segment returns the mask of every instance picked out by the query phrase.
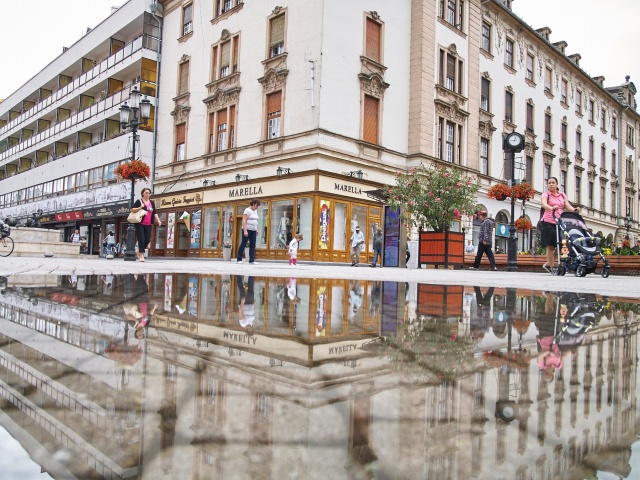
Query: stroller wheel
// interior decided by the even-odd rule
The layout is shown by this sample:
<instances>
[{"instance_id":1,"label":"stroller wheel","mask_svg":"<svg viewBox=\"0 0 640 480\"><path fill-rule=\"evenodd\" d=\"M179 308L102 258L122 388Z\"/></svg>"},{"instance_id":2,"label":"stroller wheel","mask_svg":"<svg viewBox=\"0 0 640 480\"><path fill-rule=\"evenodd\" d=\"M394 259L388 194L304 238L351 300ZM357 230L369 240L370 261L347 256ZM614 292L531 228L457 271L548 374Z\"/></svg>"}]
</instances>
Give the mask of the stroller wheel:
<instances>
[{"instance_id":1,"label":"stroller wheel","mask_svg":"<svg viewBox=\"0 0 640 480\"><path fill-rule=\"evenodd\" d=\"M566 267L562 265L561 265L557 267L557 270L556 275L560 276L564 276L566 273Z\"/></svg>"},{"instance_id":2,"label":"stroller wheel","mask_svg":"<svg viewBox=\"0 0 640 480\"><path fill-rule=\"evenodd\" d=\"M608 278L609 276L609 268L603 268L601 272L601 276L604 278Z\"/></svg>"},{"instance_id":3,"label":"stroller wheel","mask_svg":"<svg viewBox=\"0 0 640 480\"><path fill-rule=\"evenodd\" d=\"M579 265L576 269L575 274L576 277L585 277L587 272L586 273L586 269L583 265Z\"/></svg>"}]
</instances>

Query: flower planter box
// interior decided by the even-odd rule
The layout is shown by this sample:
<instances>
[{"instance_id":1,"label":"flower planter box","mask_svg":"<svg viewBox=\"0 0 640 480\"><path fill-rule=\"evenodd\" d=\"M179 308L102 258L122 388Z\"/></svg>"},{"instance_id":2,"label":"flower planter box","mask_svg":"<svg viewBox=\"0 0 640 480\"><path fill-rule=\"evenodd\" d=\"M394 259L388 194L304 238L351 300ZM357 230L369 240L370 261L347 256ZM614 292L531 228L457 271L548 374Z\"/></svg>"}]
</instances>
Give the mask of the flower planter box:
<instances>
[{"instance_id":1,"label":"flower planter box","mask_svg":"<svg viewBox=\"0 0 640 480\"><path fill-rule=\"evenodd\" d=\"M419 233L419 248L418 269L425 265L444 266L445 268L454 267L462 268L464 264L464 235L459 232L451 232L447 230L442 232L428 231Z\"/></svg>"},{"instance_id":2,"label":"flower planter box","mask_svg":"<svg viewBox=\"0 0 640 480\"><path fill-rule=\"evenodd\" d=\"M450 286L423 284L419 284L417 295L418 299L417 306L417 313L420 315L435 316L446 320L450 317L462 317L463 303L464 286Z\"/></svg>"},{"instance_id":3,"label":"flower planter box","mask_svg":"<svg viewBox=\"0 0 640 480\"><path fill-rule=\"evenodd\" d=\"M230 261L231 257L231 253L232 249L230 248L224 248L222 249L223 255L223 260L226 261Z\"/></svg>"}]
</instances>

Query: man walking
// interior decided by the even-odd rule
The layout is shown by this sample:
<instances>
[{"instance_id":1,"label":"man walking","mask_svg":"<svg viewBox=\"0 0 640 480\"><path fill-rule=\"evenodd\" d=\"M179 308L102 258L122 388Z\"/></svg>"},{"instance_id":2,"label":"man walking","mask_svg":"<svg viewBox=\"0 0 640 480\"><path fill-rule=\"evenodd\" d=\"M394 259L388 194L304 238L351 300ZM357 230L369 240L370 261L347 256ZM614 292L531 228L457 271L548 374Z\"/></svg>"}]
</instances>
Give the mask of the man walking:
<instances>
[{"instance_id":1,"label":"man walking","mask_svg":"<svg viewBox=\"0 0 640 480\"><path fill-rule=\"evenodd\" d=\"M469 268L475 270L479 268L483 253L485 253L490 262L491 270L496 271L495 259L492 250L492 243L494 224L492 220L487 215L487 211L481 211L477 214L482 223L480 229L478 240L478 247L476 257L473 266Z\"/></svg>"},{"instance_id":2,"label":"man walking","mask_svg":"<svg viewBox=\"0 0 640 480\"><path fill-rule=\"evenodd\" d=\"M362 246L365 242L364 235L360 230L359 226L356 226L355 231L351 237L351 259L352 263L351 266L358 266Z\"/></svg>"},{"instance_id":3,"label":"man walking","mask_svg":"<svg viewBox=\"0 0 640 480\"><path fill-rule=\"evenodd\" d=\"M378 258L380 258L380 263L382 267L382 250L383 236L381 228L377 228L375 235L374 233L373 242L374 257L371 267L375 268Z\"/></svg>"}]
</instances>

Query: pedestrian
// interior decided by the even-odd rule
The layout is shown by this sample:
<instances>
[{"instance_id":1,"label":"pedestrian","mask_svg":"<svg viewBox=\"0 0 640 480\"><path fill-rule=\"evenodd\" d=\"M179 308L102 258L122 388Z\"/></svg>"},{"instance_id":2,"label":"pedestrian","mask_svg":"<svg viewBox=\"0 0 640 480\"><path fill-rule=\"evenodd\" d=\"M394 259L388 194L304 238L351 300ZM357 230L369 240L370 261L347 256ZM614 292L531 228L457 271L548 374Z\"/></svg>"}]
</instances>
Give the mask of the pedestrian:
<instances>
[{"instance_id":1,"label":"pedestrian","mask_svg":"<svg viewBox=\"0 0 640 480\"><path fill-rule=\"evenodd\" d=\"M248 207L244 211L242 221L242 231L243 233L237 256L237 263L243 263L242 257L243 258L247 242L249 242L249 263L253 265L258 264L255 261L255 252L257 232L259 220L257 209L261 203L258 199L252 199Z\"/></svg>"},{"instance_id":2,"label":"pedestrian","mask_svg":"<svg viewBox=\"0 0 640 480\"><path fill-rule=\"evenodd\" d=\"M492 241L494 225L493 221L488 216L486 211L480 211L477 215L482 222L480 229L478 241L478 247L476 257L472 267L469 269L478 270L483 255L485 253L490 262L491 270L496 271L495 259L492 250Z\"/></svg>"},{"instance_id":3,"label":"pedestrian","mask_svg":"<svg viewBox=\"0 0 640 480\"><path fill-rule=\"evenodd\" d=\"M542 247L546 247L546 263L541 267L548 272L552 273L555 266L555 252L558 242L556 227L556 217L560 216L564 210L577 213L579 209L572 206L569 202L565 193L558 190L558 180L554 177L550 177L547 182L548 191L541 195L541 205L544 212L542 217L541 242Z\"/></svg>"},{"instance_id":4,"label":"pedestrian","mask_svg":"<svg viewBox=\"0 0 640 480\"><path fill-rule=\"evenodd\" d=\"M409 232L407 232L407 237L406 252L406 256L405 265L408 269L409 263L409 259L410 261L411 255L409 246L409 242L411 241L411 233Z\"/></svg>"},{"instance_id":5,"label":"pedestrian","mask_svg":"<svg viewBox=\"0 0 640 480\"><path fill-rule=\"evenodd\" d=\"M79 244L80 242L80 236L79 229L75 229L74 233L70 235L69 241L74 244Z\"/></svg>"},{"instance_id":6,"label":"pedestrian","mask_svg":"<svg viewBox=\"0 0 640 480\"><path fill-rule=\"evenodd\" d=\"M136 236L138 243L138 247L137 260L141 262L145 262L144 255L145 249L150 248L152 226L155 218L155 223L159 226L163 225L156 212L155 202L150 199L151 189L144 187L141 193L141 198L136 200L130 212L135 213L141 210L145 210L147 212L140 223L134 224Z\"/></svg>"},{"instance_id":7,"label":"pedestrian","mask_svg":"<svg viewBox=\"0 0 640 480\"><path fill-rule=\"evenodd\" d=\"M297 254L299 246L299 242L303 239L303 235L299 233L295 235L293 239L289 245L288 252L290 256L289 265L293 265L297 266Z\"/></svg>"},{"instance_id":8,"label":"pedestrian","mask_svg":"<svg viewBox=\"0 0 640 480\"><path fill-rule=\"evenodd\" d=\"M248 278L246 291L243 281L243 277L237 274L236 279L239 296L239 304L238 309L239 323L247 335L253 335L253 324L255 320L255 303L254 286L255 276L249 276Z\"/></svg>"},{"instance_id":9,"label":"pedestrian","mask_svg":"<svg viewBox=\"0 0 640 480\"><path fill-rule=\"evenodd\" d=\"M467 244L465 247L465 253L469 254L473 254L475 252L475 248L472 242L473 241L469 239L468 241L467 239Z\"/></svg>"},{"instance_id":10,"label":"pedestrian","mask_svg":"<svg viewBox=\"0 0 640 480\"><path fill-rule=\"evenodd\" d=\"M109 231L107 236L105 238L103 243L105 247L105 255L113 254L114 249L116 244L116 241L115 236L113 231Z\"/></svg>"},{"instance_id":11,"label":"pedestrian","mask_svg":"<svg viewBox=\"0 0 640 480\"><path fill-rule=\"evenodd\" d=\"M356 266L357 268L360 258L360 254L362 246L365 242L364 235L360 230L360 226L356 226L354 232L351 237L351 260L352 262L351 267Z\"/></svg>"},{"instance_id":12,"label":"pedestrian","mask_svg":"<svg viewBox=\"0 0 640 480\"><path fill-rule=\"evenodd\" d=\"M382 267L382 252L383 236L381 228L377 228L373 238L373 245L374 255L373 262L371 267L375 268L379 257L380 259L380 263Z\"/></svg>"}]
</instances>

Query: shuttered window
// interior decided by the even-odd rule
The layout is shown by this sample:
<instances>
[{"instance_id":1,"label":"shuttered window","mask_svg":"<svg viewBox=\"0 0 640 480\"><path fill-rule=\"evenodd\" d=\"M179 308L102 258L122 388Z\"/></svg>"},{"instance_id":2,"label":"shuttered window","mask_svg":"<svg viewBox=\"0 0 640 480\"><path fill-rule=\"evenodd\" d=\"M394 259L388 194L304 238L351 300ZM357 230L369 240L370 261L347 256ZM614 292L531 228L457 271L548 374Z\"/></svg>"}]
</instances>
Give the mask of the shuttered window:
<instances>
[{"instance_id":1,"label":"shuttered window","mask_svg":"<svg viewBox=\"0 0 640 480\"><path fill-rule=\"evenodd\" d=\"M217 129L217 151L225 150L227 147L227 110L220 110L217 114L218 116Z\"/></svg>"},{"instance_id":2,"label":"shuttered window","mask_svg":"<svg viewBox=\"0 0 640 480\"><path fill-rule=\"evenodd\" d=\"M214 80L218 79L218 46L214 46L212 49L212 80Z\"/></svg>"},{"instance_id":3,"label":"shuttered window","mask_svg":"<svg viewBox=\"0 0 640 480\"><path fill-rule=\"evenodd\" d=\"M281 108L282 92L278 91L267 96L267 139L280 137L281 133Z\"/></svg>"},{"instance_id":4,"label":"shuttered window","mask_svg":"<svg viewBox=\"0 0 640 480\"><path fill-rule=\"evenodd\" d=\"M378 62L381 62L381 25L368 17L366 23L366 50L365 55L369 58Z\"/></svg>"},{"instance_id":5,"label":"shuttered window","mask_svg":"<svg viewBox=\"0 0 640 480\"><path fill-rule=\"evenodd\" d=\"M180 64L179 69L178 95L186 94L189 90L189 62L184 62Z\"/></svg>"},{"instance_id":6,"label":"shuttered window","mask_svg":"<svg viewBox=\"0 0 640 480\"><path fill-rule=\"evenodd\" d=\"M216 132L215 113L210 113L209 116L209 153L211 153L215 152L215 148L216 146L215 142L216 138Z\"/></svg>"},{"instance_id":7,"label":"shuttered window","mask_svg":"<svg viewBox=\"0 0 640 480\"><path fill-rule=\"evenodd\" d=\"M193 5L191 3L190 5L183 7L183 30L182 35L186 35L193 31L192 13L193 9Z\"/></svg>"},{"instance_id":8,"label":"shuttered window","mask_svg":"<svg viewBox=\"0 0 640 480\"><path fill-rule=\"evenodd\" d=\"M378 142L379 114L379 100L371 96L365 95L364 100L363 140L370 143L377 144Z\"/></svg>"},{"instance_id":9,"label":"shuttered window","mask_svg":"<svg viewBox=\"0 0 640 480\"><path fill-rule=\"evenodd\" d=\"M284 43L284 38L285 16L281 15L274 18L270 20L270 48Z\"/></svg>"},{"instance_id":10,"label":"shuttered window","mask_svg":"<svg viewBox=\"0 0 640 480\"><path fill-rule=\"evenodd\" d=\"M231 106L229 110L229 145L230 148L235 148L235 106Z\"/></svg>"},{"instance_id":11,"label":"shuttered window","mask_svg":"<svg viewBox=\"0 0 640 480\"><path fill-rule=\"evenodd\" d=\"M183 123L176 126L176 161L181 161L185 159L186 128L186 124Z\"/></svg>"},{"instance_id":12,"label":"shuttered window","mask_svg":"<svg viewBox=\"0 0 640 480\"><path fill-rule=\"evenodd\" d=\"M233 73L237 73L238 72L238 68L239 46L239 38L237 35L233 40Z\"/></svg>"},{"instance_id":13,"label":"shuttered window","mask_svg":"<svg viewBox=\"0 0 640 480\"><path fill-rule=\"evenodd\" d=\"M226 77L229 73L230 58L231 48L231 42L227 41L221 45L221 49L220 72L220 78Z\"/></svg>"}]
</instances>

